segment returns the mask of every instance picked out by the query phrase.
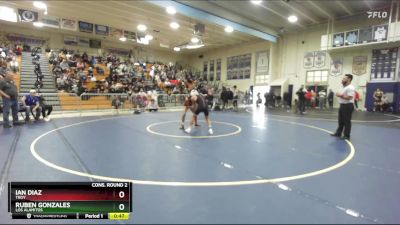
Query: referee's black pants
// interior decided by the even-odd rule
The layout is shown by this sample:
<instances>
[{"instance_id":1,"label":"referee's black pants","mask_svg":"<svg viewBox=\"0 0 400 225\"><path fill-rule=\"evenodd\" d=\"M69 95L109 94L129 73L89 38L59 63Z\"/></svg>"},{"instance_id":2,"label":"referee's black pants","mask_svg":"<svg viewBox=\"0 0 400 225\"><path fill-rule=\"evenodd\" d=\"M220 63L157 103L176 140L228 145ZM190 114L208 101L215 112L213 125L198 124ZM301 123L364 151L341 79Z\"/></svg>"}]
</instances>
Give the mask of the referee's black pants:
<instances>
[{"instance_id":1,"label":"referee's black pants","mask_svg":"<svg viewBox=\"0 0 400 225\"><path fill-rule=\"evenodd\" d=\"M338 119L338 126L337 130L335 134L339 136L341 136L344 128L344 131L343 136L349 138L350 138L351 126L351 121L352 113L354 110L354 104L352 103L349 103L345 104L340 104Z\"/></svg>"}]
</instances>

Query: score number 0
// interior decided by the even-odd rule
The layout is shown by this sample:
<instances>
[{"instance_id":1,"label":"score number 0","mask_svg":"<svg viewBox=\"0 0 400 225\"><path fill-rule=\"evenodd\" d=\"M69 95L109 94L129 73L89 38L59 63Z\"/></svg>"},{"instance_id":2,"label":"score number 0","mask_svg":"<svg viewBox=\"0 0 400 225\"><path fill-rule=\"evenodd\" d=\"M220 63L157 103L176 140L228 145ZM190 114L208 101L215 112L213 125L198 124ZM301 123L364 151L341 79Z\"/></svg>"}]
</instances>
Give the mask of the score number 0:
<instances>
[{"instance_id":1,"label":"score number 0","mask_svg":"<svg viewBox=\"0 0 400 225\"><path fill-rule=\"evenodd\" d=\"M120 191L118 195L121 199L125 197L125 195L124 191ZM125 205L122 203L120 204L119 205L119 210L122 211L125 209Z\"/></svg>"}]
</instances>

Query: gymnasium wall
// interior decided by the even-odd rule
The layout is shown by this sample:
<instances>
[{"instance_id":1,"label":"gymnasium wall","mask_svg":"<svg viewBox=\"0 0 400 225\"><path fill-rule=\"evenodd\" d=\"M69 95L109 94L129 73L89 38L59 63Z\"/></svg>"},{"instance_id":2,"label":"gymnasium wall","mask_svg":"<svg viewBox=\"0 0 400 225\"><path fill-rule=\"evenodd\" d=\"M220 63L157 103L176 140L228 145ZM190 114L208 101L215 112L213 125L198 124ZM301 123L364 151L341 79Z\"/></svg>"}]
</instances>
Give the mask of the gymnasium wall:
<instances>
[{"instance_id":1,"label":"gymnasium wall","mask_svg":"<svg viewBox=\"0 0 400 225\"><path fill-rule=\"evenodd\" d=\"M84 47L80 46L64 45L64 35L72 36L85 37L102 40L102 47L100 52L108 48L116 48L123 49L132 50L135 56L140 59L147 59L150 61L160 61L164 63L174 62L181 61L185 59L182 54L176 53L171 50L163 51L150 49L146 46L136 46L127 42L123 43L118 40L113 41L109 40L104 40L102 36L86 34L81 32L66 31L62 30L58 30L50 28L36 28L29 24L31 26L24 25L20 25L20 23L15 24L2 22L0 24L1 28L0 32L4 34L10 33L19 34L30 36L39 37L47 40L46 44L48 44L50 48L57 49L63 48L65 46L67 49L78 50L82 53L85 51L90 55L99 55L99 49Z\"/></svg>"},{"instance_id":2,"label":"gymnasium wall","mask_svg":"<svg viewBox=\"0 0 400 225\"><path fill-rule=\"evenodd\" d=\"M256 64L256 52L270 50L271 48L271 42L265 41L261 41L253 43L247 43L237 46L230 46L202 53L198 53L191 56L188 61L190 65L201 71L203 70L203 62L205 61L221 59L221 80L224 85L232 86L237 85L239 90L244 91L249 89L249 86L254 84L254 76ZM251 64L251 74L250 79L236 80L227 80L227 57L247 54L252 53ZM198 57L202 54L202 58Z\"/></svg>"},{"instance_id":3,"label":"gymnasium wall","mask_svg":"<svg viewBox=\"0 0 400 225\"><path fill-rule=\"evenodd\" d=\"M296 91L302 85L306 83L306 72L314 70L330 70L331 58L343 58L343 64L342 75L338 76L333 76L329 75L328 80L328 89L331 89L335 92L341 89L341 80L344 74L348 73L352 74L353 56L367 56L367 64L366 73L358 76L354 76L353 84L358 92L361 94L361 102L358 104L363 107L365 103L366 89L366 84L370 79L371 63L372 49L379 49L394 45L392 44L381 44L359 47L354 47L332 51L328 51L326 55L325 66L321 68L304 69L303 64L304 52L321 51L321 36L327 34L327 24L323 24L312 28L305 31L286 34L280 38L283 50L279 57L281 62L283 62L278 73L280 77L285 77L289 80L288 84L293 84ZM363 27L385 23L385 20L367 20L362 14L360 17L352 20L335 21L333 32L339 32L346 31ZM335 99L334 101L335 106L339 106Z\"/></svg>"},{"instance_id":4,"label":"gymnasium wall","mask_svg":"<svg viewBox=\"0 0 400 225\"><path fill-rule=\"evenodd\" d=\"M256 64L256 52L264 50L271 50L270 69L271 81L281 78L288 78L287 84L293 84L295 92L302 85L306 83L306 72L314 70L330 70L331 58L343 58L343 64L342 75L338 76L329 76L328 81L328 89L332 89L335 92L341 88L341 80L344 74L352 72L353 56L367 56L367 66L365 74L358 76L354 76L353 84L361 95L362 99L359 105L364 106L364 96L366 96L366 84L369 80L371 67L371 63L372 49L376 49L388 47L388 44L383 44L360 47L356 47L326 52L325 66L318 68L304 69L303 64L304 52L321 51L321 36L327 34L327 24L322 24L309 28L305 31L286 33L279 37L277 43L273 43L266 41L262 41L255 43L248 43L238 46L230 46L202 53L191 57L189 61L193 66L202 71L204 61L221 58L222 60L222 80L224 84L234 85L238 85L240 90L247 90L249 86L255 84L254 76ZM226 72L227 68L226 63L228 57L248 53L252 53L251 78L246 80L226 80ZM357 29L362 27L387 23L387 20L370 20L366 19L366 15L361 15L351 20L334 21L333 32L339 32ZM282 92L287 91L287 86L282 88ZM339 105L335 99L335 106ZM203 58L199 58L198 55L203 55Z\"/></svg>"}]
</instances>

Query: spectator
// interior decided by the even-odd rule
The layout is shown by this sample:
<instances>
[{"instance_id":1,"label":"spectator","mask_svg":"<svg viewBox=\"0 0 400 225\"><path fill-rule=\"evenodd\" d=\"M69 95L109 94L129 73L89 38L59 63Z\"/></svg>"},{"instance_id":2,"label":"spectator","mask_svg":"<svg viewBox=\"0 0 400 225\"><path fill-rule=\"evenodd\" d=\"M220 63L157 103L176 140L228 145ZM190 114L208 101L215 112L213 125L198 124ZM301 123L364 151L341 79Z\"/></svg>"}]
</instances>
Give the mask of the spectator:
<instances>
[{"instance_id":1,"label":"spectator","mask_svg":"<svg viewBox=\"0 0 400 225\"><path fill-rule=\"evenodd\" d=\"M0 75L2 75L4 77L9 71L7 67L7 63L6 62L2 62L1 64L0 71Z\"/></svg>"},{"instance_id":2,"label":"spectator","mask_svg":"<svg viewBox=\"0 0 400 225\"><path fill-rule=\"evenodd\" d=\"M355 109L357 112L359 110L358 105L358 101L360 101L360 95L358 91L355 91L354 103Z\"/></svg>"},{"instance_id":3,"label":"spectator","mask_svg":"<svg viewBox=\"0 0 400 225\"><path fill-rule=\"evenodd\" d=\"M77 76L78 80L82 82L86 82L87 78L86 74L85 73L82 68L79 68L78 71Z\"/></svg>"},{"instance_id":4,"label":"spectator","mask_svg":"<svg viewBox=\"0 0 400 225\"><path fill-rule=\"evenodd\" d=\"M12 126L9 122L9 118L10 108L12 112L13 121L13 125L17 124L18 122L18 93L17 88L13 80L13 78L11 74L7 73L4 79L0 79L0 95L2 96L3 104L3 127L6 128L11 128Z\"/></svg>"},{"instance_id":5,"label":"spectator","mask_svg":"<svg viewBox=\"0 0 400 225\"><path fill-rule=\"evenodd\" d=\"M112 105L115 109L119 109L122 105L121 96L119 95L114 99L112 101Z\"/></svg>"},{"instance_id":6,"label":"spectator","mask_svg":"<svg viewBox=\"0 0 400 225\"><path fill-rule=\"evenodd\" d=\"M237 89L237 87L235 84L233 87L233 106L234 110L238 111L236 110L238 110L238 106L239 92Z\"/></svg>"},{"instance_id":7,"label":"spectator","mask_svg":"<svg viewBox=\"0 0 400 225\"><path fill-rule=\"evenodd\" d=\"M334 93L330 88L328 96L329 109L332 110L333 108L334 94Z\"/></svg>"},{"instance_id":8,"label":"spectator","mask_svg":"<svg viewBox=\"0 0 400 225\"><path fill-rule=\"evenodd\" d=\"M92 67L96 66L97 62L97 61L96 57L92 56L91 58L90 65Z\"/></svg>"},{"instance_id":9,"label":"spectator","mask_svg":"<svg viewBox=\"0 0 400 225\"><path fill-rule=\"evenodd\" d=\"M39 104L41 108L42 116L45 122L50 121L50 119L49 117L53 109L53 106L45 104L45 98L41 95L38 92L36 95L39 102Z\"/></svg>"},{"instance_id":10,"label":"spectator","mask_svg":"<svg viewBox=\"0 0 400 225\"><path fill-rule=\"evenodd\" d=\"M303 87L303 85L296 93L296 94L298 97L298 111L300 114L304 114L305 110L306 93Z\"/></svg>"},{"instance_id":11,"label":"spectator","mask_svg":"<svg viewBox=\"0 0 400 225\"><path fill-rule=\"evenodd\" d=\"M390 105L389 99L388 98L386 94L384 94L382 98L382 101L381 112L385 112L389 111Z\"/></svg>"},{"instance_id":12,"label":"spectator","mask_svg":"<svg viewBox=\"0 0 400 225\"><path fill-rule=\"evenodd\" d=\"M319 106L320 110L323 110L325 106L325 103L326 93L324 89L323 89L318 93L319 97Z\"/></svg>"},{"instance_id":13,"label":"spectator","mask_svg":"<svg viewBox=\"0 0 400 225\"><path fill-rule=\"evenodd\" d=\"M264 95L265 103L264 104L267 108L269 104L269 98L270 100L269 93L270 92L265 92Z\"/></svg>"},{"instance_id":14,"label":"spectator","mask_svg":"<svg viewBox=\"0 0 400 225\"><path fill-rule=\"evenodd\" d=\"M222 110L224 110L228 103L229 95L229 94L225 87L222 87L221 97L220 95L220 97L223 103Z\"/></svg>"},{"instance_id":15,"label":"spectator","mask_svg":"<svg viewBox=\"0 0 400 225\"><path fill-rule=\"evenodd\" d=\"M24 106L28 108L29 112L30 110L32 114L33 115L35 120L39 120L40 115L41 113L41 109L40 105L39 100L36 95L36 90L31 89L29 94L23 96L21 100ZM29 121L29 113L26 117L26 120Z\"/></svg>"},{"instance_id":16,"label":"spectator","mask_svg":"<svg viewBox=\"0 0 400 225\"><path fill-rule=\"evenodd\" d=\"M63 71L69 69L69 67L68 63L66 59L62 59L64 60L60 63L60 66Z\"/></svg>"},{"instance_id":17,"label":"spectator","mask_svg":"<svg viewBox=\"0 0 400 225\"><path fill-rule=\"evenodd\" d=\"M291 108L291 100L288 92L284 92L283 97L284 107L286 108L287 112L289 112Z\"/></svg>"},{"instance_id":18,"label":"spectator","mask_svg":"<svg viewBox=\"0 0 400 225\"><path fill-rule=\"evenodd\" d=\"M376 90L373 95L374 101L374 111L378 111L381 112L383 111L382 104L383 106L383 101L382 99L384 95L384 92L379 88L377 89Z\"/></svg>"},{"instance_id":19,"label":"spectator","mask_svg":"<svg viewBox=\"0 0 400 225\"><path fill-rule=\"evenodd\" d=\"M88 72L88 76L90 76L92 78L94 76L93 69L92 67L89 67Z\"/></svg>"},{"instance_id":20,"label":"spectator","mask_svg":"<svg viewBox=\"0 0 400 225\"><path fill-rule=\"evenodd\" d=\"M263 103L262 102L262 100L259 92L258 91L257 96L256 106L259 107L259 104Z\"/></svg>"},{"instance_id":21,"label":"spectator","mask_svg":"<svg viewBox=\"0 0 400 225\"><path fill-rule=\"evenodd\" d=\"M78 70L82 70L82 72L85 68L85 66L84 62L83 62L80 60L79 59L76 65L76 66Z\"/></svg>"},{"instance_id":22,"label":"spectator","mask_svg":"<svg viewBox=\"0 0 400 225\"><path fill-rule=\"evenodd\" d=\"M271 91L268 96L268 103L269 107L275 107L276 103L275 105L275 101L276 97L274 92L272 91Z\"/></svg>"},{"instance_id":23,"label":"spectator","mask_svg":"<svg viewBox=\"0 0 400 225\"><path fill-rule=\"evenodd\" d=\"M151 99L148 105L147 106L147 110L149 110L149 112L157 112L158 110L158 105L156 101L154 100L156 99Z\"/></svg>"},{"instance_id":24,"label":"spectator","mask_svg":"<svg viewBox=\"0 0 400 225\"><path fill-rule=\"evenodd\" d=\"M233 100L234 95L232 90L229 88L228 89L228 108L229 106L229 102L232 102Z\"/></svg>"},{"instance_id":25,"label":"spectator","mask_svg":"<svg viewBox=\"0 0 400 225\"><path fill-rule=\"evenodd\" d=\"M311 108L312 106L312 102L313 94L310 89L307 89L305 93L305 98L306 98L305 100L306 104L305 104L307 108Z\"/></svg>"}]
</instances>

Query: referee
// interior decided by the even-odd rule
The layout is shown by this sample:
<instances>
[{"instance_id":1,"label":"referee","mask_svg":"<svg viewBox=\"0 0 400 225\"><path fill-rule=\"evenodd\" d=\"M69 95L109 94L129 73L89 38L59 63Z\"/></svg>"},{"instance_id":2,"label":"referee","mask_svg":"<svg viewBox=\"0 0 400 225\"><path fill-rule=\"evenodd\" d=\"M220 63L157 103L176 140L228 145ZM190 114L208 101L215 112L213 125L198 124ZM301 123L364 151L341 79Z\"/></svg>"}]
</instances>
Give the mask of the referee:
<instances>
[{"instance_id":1,"label":"referee","mask_svg":"<svg viewBox=\"0 0 400 225\"><path fill-rule=\"evenodd\" d=\"M353 85L351 84L353 77L351 74L345 74L345 75L342 80L343 88L342 90L336 93L337 98L338 96L338 101L340 105L338 116L338 127L335 133L331 134L331 136L340 137L343 139L350 140L351 125L351 121L352 113L354 109L354 105L355 89ZM343 137L342 135L343 129L344 130Z\"/></svg>"}]
</instances>

